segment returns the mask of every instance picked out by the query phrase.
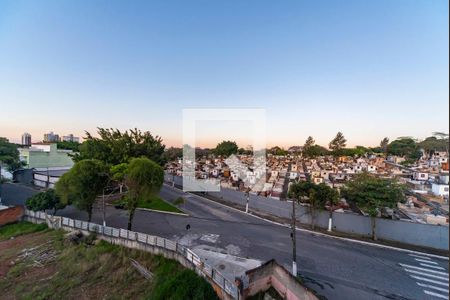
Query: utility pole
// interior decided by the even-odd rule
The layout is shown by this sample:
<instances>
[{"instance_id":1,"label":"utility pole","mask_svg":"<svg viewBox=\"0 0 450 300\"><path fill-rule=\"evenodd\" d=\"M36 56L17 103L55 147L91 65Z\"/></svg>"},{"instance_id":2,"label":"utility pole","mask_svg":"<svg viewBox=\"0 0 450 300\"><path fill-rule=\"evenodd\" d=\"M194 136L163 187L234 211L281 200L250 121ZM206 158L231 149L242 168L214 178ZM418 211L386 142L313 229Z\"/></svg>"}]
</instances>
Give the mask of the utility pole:
<instances>
[{"instance_id":1,"label":"utility pole","mask_svg":"<svg viewBox=\"0 0 450 300\"><path fill-rule=\"evenodd\" d=\"M246 208L245 212L248 213L249 211L249 196L250 198L249 193L250 189L248 187L246 194Z\"/></svg>"},{"instance_id":2,"label":"utility pole","mask_svg":"<svg viewBox=\"0 0 450 300\"><path fill-rule=\"evenodd\" d=\"M331 232L332 230L332 223L333 201L334 200L330 199L329 217L328 223L328 227L327 231ZM335 179L333 175L332 178L332 189L334 190L335 187L334 182ZM330 175L332 175L331 173Z\"/></svg>"},{"instance_id":3,"label":"utility pole","mask_svg":"<svg viewBox=\"0 0 450 300\"><path fill-rule=\"evenodd\" d=\"M102 204L103 208L102 206L103 214L103 226L106 226L105 211L105 188L103 188L102 199Z\"/></svg>"},{"instance_id":4,"label":"utility pole","mask_svg":"<svg viewBox=\"0 0 450 300\"><path fill-rule=\"evenodd\" d=\"M295 199L292 199L292 230L291 234L293 250L292 274L296 277L297 276L297 272L296 253L296 227L295 208Z\"/></svg>"}]
</instances>

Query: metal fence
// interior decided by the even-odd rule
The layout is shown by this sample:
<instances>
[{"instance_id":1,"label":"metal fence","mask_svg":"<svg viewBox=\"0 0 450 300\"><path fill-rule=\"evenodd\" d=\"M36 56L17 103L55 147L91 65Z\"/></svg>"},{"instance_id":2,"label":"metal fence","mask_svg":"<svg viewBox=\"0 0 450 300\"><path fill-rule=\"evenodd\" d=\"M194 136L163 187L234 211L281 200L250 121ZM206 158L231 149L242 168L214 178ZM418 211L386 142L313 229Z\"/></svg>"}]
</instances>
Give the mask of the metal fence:
<instances>
[{"instance_id":1,"label":"metal fence","mask_svg":"<svg viewBox=\"0 0 450 300\"><path fill-rule=\"evenodd\" d=\"M113 238L118 238L130 241L161 248L182 255L187 261L191 262L194 268L202 275L212 280L225 292L234 299L239 299L239 294L238 289L234 282L227 279L216 269L201 261L200 257L188 248L174 241L160 237L113 227L104 226L94 223L62 217L54 217L44 212L40 211L34 212L29 210L25 210L25 216L29 219L37 219L50 223L53 228L69 228L82 230Z\"/></svg>"}]
</instances>

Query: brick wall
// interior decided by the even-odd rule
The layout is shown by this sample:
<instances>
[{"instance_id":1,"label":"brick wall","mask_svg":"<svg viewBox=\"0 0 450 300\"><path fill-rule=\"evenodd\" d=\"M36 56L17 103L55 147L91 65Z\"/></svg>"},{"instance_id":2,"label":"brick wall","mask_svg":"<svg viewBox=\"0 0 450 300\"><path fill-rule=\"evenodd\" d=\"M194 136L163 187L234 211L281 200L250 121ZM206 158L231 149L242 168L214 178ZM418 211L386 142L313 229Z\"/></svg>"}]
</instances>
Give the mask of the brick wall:
<instances>
[{"instance_id":1,"label":"brick wall","mask_svg":"<svg viewBox=\"0 0 450 300\"><path fill-rule=\"evenodd\" d=\"M21 220L22 216L24 215L24 211L23 207L17 206L13 207L12 207L0 210L0 226L7 224L16 222Z\"/></svg>"}]
</instances>

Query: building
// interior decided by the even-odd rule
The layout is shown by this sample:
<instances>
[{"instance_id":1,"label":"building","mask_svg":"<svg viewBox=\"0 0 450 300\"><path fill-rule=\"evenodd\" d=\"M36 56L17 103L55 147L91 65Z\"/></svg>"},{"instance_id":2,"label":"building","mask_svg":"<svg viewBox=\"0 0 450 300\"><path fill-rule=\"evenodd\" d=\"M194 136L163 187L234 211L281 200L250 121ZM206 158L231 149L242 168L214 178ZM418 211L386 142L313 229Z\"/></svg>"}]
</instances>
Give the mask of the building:
<instances>
[{"instance_id":1,"label":"building","mask_svg":"<svg viewBox=\"0 0 450 300\"><path fill-rule=\"evenodd\" d=\"M59 135L54 133L51 130L51 132L44 134L44 138L43 142L46 143L52 143L60 141L60 139Z\"/></svg>"},{"instance_id":2,"label":"building","mask_svg":"<svg viewBox=\"0 0 450 300\"><path fill-rule=\"evenodd\" d=\"M31 147L27 148L19 148L19 159L25 163L25 168L68 168L72 167L74 163L70 155L73 152L70 150L61 150L57 149L56 143L34 143Z\"/></svg>"},{"instance_id":3,"label":"building","mask_svg":"<svg viewBox=\"0 0 450 300\"><path fill-rule=\"evenodd\" d=\"M21 145L24 146L31 146L32 141L31 140L31 134L27 133L24 133L21 138Z\"/></svg>"},{"instance_id":4,"label":"building","mask_svg":"<svg viewBox=\"0 0 450 300\"><path fill-rule=\"evenodd\" d=\"M79 137L76 137L72 134L70 134L66 136L63 136L62 141L72 142L76 142L79 143L80 139Z\"/></svg>"}]
</instances>

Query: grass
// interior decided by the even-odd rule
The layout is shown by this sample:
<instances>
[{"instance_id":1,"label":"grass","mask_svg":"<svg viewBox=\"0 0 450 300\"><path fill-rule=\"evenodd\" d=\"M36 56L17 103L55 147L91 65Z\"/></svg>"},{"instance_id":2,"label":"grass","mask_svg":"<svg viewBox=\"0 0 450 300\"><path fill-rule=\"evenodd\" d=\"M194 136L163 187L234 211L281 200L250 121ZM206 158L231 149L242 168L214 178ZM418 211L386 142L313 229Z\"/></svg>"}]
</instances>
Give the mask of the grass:
<instances>
[{"instance_id":1,"label":"grass","mask_svg":"<svg viewBox=\"0 0 450 300\"><path fill-rule=\"evenodd\" d=\"M10 224L0 227L0 241L3 240L9 239L9 238L31 233L45 230L49 227L44 223L40 224L35 224L28 222L19 222L21 223Z\"/></svg>"},{"instance_id":2,"label":"grass","mask_svg":"<svg viewBox=\"0 0 450 300\"><path fill-rule=\"evenodd\" d=\"M178 197L174 202L173 204L177 206L184 204L185 202L184 198L180 197Z\"/></svg>"},{"instance_id":3,"label":"grass","mask_svg":"<svg viewBox=\"0 0 450 300\"><path fill-rule=\"evenodd\" d=\"M184 268L178 262L145 252L110 244L104 241L97 241L92 245L81 243L77 245L71 243L64 238L65 232L52 230L45 230L31 236L25 234L13 240L7 240L0 242L0 248L5 247L15 248L8 255L0 251L0 271L9 268L5 276L0 276L0 290L6 299L70 299L74 298L95 299L206 299L217 299L215 292L207 282L193 271ZM51 246L57 253L55 260L40 267L32 266L31 261L16 261L17 255L22 249L35 247L51 240ZM131 257L153 273L152 279L146 279L131 265ZM11 268L11 262L16 260L15 264ZM25 226L18 223L18 227Z\"/></svg>"},{"instance_id":4,"label":"grass","mask_svg":"<svg viewBox=\"0 0 450 300\"><path fill-rule=\"evenodd\" d=\"M162 211L173 212L179 213L183 213L182 211L175 206L163 200L158 196L152 196L152 197L145 199L140 200L138 206L138 207Z\"/></svg>"}]
</instances>

